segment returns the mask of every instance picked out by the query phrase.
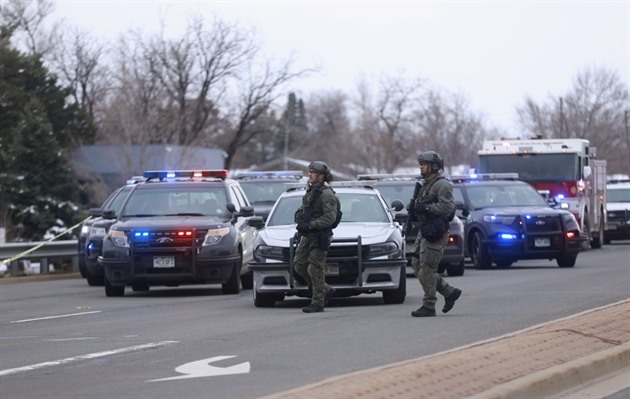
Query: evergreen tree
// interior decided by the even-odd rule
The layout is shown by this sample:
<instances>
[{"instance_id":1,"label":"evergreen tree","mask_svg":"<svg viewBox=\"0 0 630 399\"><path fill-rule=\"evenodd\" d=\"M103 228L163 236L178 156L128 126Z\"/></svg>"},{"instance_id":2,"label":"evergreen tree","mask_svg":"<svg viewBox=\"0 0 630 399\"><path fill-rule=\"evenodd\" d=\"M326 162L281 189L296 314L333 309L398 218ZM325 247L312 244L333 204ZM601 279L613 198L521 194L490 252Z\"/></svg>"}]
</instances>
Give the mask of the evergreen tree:
<instances>
[{"instance_id":1,"label":"evergreen tree","mask_svg":"<svg viewBox=\"0 0 630 399\"><path fill-rule=\"evenodd\" d=\"M5 227L7 241L24 240L40 240L58 230L72 226L81 216L74 202L77 197L79 188L72 179L70 154L76 143L94 137L95 130L82 110L66 101L69 91L58 86L56 78L49 73L38 56L27 56L10 47L8 29L1 29L0 39L0 227Z\"/></svg>"}]
</instances>

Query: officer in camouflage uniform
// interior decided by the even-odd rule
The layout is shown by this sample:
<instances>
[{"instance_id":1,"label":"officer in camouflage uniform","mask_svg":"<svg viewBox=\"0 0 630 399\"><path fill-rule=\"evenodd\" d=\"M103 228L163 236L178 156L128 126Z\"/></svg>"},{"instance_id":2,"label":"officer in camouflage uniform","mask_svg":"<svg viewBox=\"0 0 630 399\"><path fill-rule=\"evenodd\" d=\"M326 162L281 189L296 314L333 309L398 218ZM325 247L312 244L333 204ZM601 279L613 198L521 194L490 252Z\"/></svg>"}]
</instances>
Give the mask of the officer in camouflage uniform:
<instances>
[{"instance_id":1,"label":"officer in camouflage uniform","mask_svg":"<svg viewBox=\"0 0 630 399\"><path fill-rule=\"evenodd\" d=\"M308 188L302 199L302 204L296 213L295 219L297 232L301 237L294 257L295 270L308 284L312 291L311 304L301 309L306 313L322 312L329 299L335 294L335 289L325 282L325 267L327 252L332 240L333 233L331 227L337 217L337 205L338 199L332 189L326 183L333 181L330 169L324 162L314 161L309 165L308 182Z\"/></svg>"},{"instance_id":2,"label":"officer in camouflage uniform","mask_svg":"<svg viewBox=\"0 0 630 399\"><path fill-rule=\"evenodd\" d=\"M451 310L455 302L460 296L462 291L449 285L443 277L437 272L445 247L448 242L448 226L445 233L439 233L434 237L424 237L420 231L415 242L415 251L412 258L412 267L424 291L423 306L411 313L415 317L430 317L436 315L435 307L437 300L436 293L438 292L445 297L445 304L441 312L446 313ZM443 168L443 161L440 155L432 151L421 153L418 159L422 176L427 180L419 191L417 197L411 200L407 208L409 217L415 217L423 230L422 226L435 218L446 218L440 222L448 224L448 218L454 216L455 208L451 183L442 176Z\"/></svg>"}]
</instances>

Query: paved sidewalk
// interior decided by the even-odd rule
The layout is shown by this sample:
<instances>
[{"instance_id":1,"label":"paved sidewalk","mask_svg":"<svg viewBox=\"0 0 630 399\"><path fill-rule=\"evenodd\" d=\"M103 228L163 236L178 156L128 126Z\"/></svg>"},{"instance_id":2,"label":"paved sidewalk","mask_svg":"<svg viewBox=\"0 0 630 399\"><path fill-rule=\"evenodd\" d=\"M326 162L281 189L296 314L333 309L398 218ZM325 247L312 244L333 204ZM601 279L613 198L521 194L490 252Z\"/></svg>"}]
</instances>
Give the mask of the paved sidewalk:
<instances>
[{"instance_id":1,"label":"paved sidewalk","mask_svg":"<svg viewBox=\"0 0 630 399\"><path fill-rule=\"evenodd\" d=\"M264 398L285 399L292 398L307 399L336 398L340 399L393 398L472 398L479 399L502 398L538 398L550 395L627 367L630 382L630 298L626 300L516 332L433 355L368 370L340 376L288 391L270 395Z\"/></svg>"}]
</instances>

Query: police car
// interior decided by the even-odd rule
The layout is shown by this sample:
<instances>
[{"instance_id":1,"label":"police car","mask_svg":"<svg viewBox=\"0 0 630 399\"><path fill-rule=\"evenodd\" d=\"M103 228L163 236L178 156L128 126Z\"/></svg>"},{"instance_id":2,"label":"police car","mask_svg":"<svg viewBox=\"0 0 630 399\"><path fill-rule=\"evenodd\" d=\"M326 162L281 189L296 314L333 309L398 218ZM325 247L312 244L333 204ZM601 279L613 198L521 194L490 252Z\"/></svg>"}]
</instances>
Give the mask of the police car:
<instances>
[{"instance_id":1,"label":"police car","mask_svg":"<svg viewBox=\"0 0 630 399\"><path fill-rule=\"evenodd\" d=\"M234 174L234 179L238 181L249 200L254 208L255 215L260 216L265 220L279 196L284 192L286 183L297 182L305 179L302 171L242 171Z\"/></svg>"},{"instance_id":2,"label":"police car","mask_svg":"<svg viewBox=\"0 0 630 399\"><path fill-rule=\"evenodd\" d=\"M576 219L569 211L554 208L528 183L518 180L518 174L510 173L498 173L458 176L450 176L453 186L453 195L457 205L459 215L465 222L465 240L469 254L476 269L490 268L493 263L500 267L508 267L519 259L555 259L560 268L573 267L584 242L589 239L582 235Z\"/></svg>"},{"instance_id":3,"label":"police car","mask_svg":"<svg viewBox=\"0 0 630 399\"><path fill-rule=\"evenodd\" d=\"M621 240L630 239L630 179L619 179L615 180L610 180L606 187L607 197L607 222L604 234L604 242L609 245L612 240Z\"/></svg>"},{"instance_id":4,"label":"police car","mask_svg":"<svg viewBox=\"0 0 630 399\"><path fill-rule=\"evenodd\" d=\"M331 246L328 251L326 267L326 282L335 288L337 297L382 292L384 303L403 303L406 296L405 243L400 224L394 221L392 212L402 210L402 201L394 201L390 208L378 191L366 182L333 182L332 186L341 203L342 220L335 230ZM265 223L261 217L250 218L248 224L260 229L254 243L254 258L249 266L253 273L253 298L256 307L270 307L287 296L310 297L307 284L293 272L293 260L296 244L294 237L296 230L294 215L301 203L307 185L301 184L297 187L290 187L279 198Z\"/></svg>"},{"instance_id":5,"label":"police car","mask_svg":"<svg viewBox=\"0 0 630 399\"><path fill-rule=\"evenodd\" d=\"M359 181L363 181L367 180L374 181L373 186L377 188L388 204L395 200L399 200L405 204L409 202L413 195L416 182L420 182L420 175L386 174L363 174L357 176ZM449 276L462 276L465 270L464 235L464 224L456 215L449 225L449 239L444 251L442 259L438 269L439 273L446 271ZM411 261L414 250L414 244L418 234L419 226L417 222L410 222L408 230L405 234L407 253L406 255L408 262L407 274L413 274L411 267ZM395 217L402 222L406 222L407 213L406 209L402 209Z\"/></svg>"},{"instance_id":6,"label":"police car","mask_svg":"<svg viewBox=\"0 0 630 399\"><path fill-rule=\"evenodd\" d=\"M246 224L246 218L253 215L253 209L238 183L231 179L227 179L227 170L206 170L202 171L150 171L144 173L145 182L135 185L125 200L119 214L112 209L103 210L102 215L104 219L116 220L109 229L103 242L102 255L98 257L98 262L105 270L105 292L107 296L123 296L127 285L135 291L147 291L150 287L159 285L176 286L186 284L222 284L223 294L235 294L240 291L241 273L243 286L247 287L250 274L242 265L248 263L252 256L251 246L256 230Z\"/></svg>"}]
</instances>

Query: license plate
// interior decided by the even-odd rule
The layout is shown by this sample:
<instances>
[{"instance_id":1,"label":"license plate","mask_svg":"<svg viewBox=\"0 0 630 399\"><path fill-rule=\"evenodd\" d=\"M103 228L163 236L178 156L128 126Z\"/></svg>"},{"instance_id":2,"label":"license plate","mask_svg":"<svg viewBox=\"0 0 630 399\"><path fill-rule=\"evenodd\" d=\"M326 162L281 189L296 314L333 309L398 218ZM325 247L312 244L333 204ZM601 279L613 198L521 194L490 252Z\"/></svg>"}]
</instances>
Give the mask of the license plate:
<instances>
[{"instance_id":1,"label":"license plate","mask_svg":"<svg viewBox=\"0 0 630 399\"><path fill-rule=\"evenodd\" d=\"M153 260L153 267L156 268L174 268L175 266L175 257L173 256L162 256L160 257L154 257Z\"/></svg>"},{"instance_id":2,"label":"license plate","mask_svg":"<svg viewBox=\"0 0 630 399\"><path fill-rule=\"evenodd\" d=\"M339 275L339 265L335 263L333 264L328 264L328 262L325 266L325 275Z\"/></svg>"},{"instance_id":3,"label":"license plate","mask_svg":"<svg viewBox=\"0 0 630 399\"><path fill-rule=\"evenodd\" d=\"M550 245L550 239L548 238L536 238L535 241L535 247L549 247Z\"/></svg>"}]
</instances>

